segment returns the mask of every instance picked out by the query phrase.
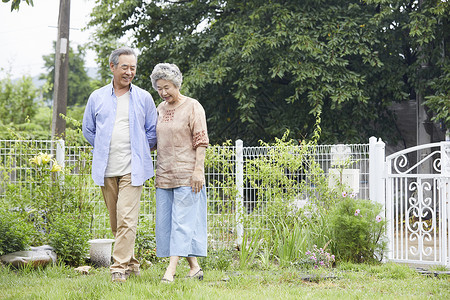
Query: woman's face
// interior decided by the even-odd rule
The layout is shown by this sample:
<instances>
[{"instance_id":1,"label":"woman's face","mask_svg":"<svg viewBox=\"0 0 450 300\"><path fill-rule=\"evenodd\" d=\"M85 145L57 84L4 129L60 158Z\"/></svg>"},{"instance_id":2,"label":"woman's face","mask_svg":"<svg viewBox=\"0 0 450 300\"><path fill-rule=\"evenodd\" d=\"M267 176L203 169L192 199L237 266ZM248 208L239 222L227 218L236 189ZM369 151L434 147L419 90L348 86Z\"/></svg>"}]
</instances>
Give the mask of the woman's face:
<instances>
[{"instance_id":1,"label":"woman's face","mask_svg":"<svg viewBox=\"0 0 450 300\"><path fill-rule=\"evenodd\" d=\"M178 88L170 81L162 79L160 79L156 81L157 90L161 98L170 104L174 104L177 103L180 99L180 93Z\"/></svg>"}]
</instances>

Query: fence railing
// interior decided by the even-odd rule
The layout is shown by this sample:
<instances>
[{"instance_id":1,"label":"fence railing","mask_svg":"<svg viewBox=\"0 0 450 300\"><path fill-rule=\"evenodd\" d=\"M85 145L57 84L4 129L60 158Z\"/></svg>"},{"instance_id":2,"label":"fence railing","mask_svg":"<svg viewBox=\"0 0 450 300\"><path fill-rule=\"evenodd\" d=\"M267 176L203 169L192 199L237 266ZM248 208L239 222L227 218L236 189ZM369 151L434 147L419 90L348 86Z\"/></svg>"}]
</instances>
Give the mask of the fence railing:
<instances>
[{"instance_id":1,"label":"fence railing","mask_svg":"<svg viewBox=\"0 0 450 300\"><path fill-rule=\"evenodd\" d=\"M208 200L208 215L209 239L213 244L232 243L238 242L244 229L240 220L243 215L251 215L257 218L264 218L264 205L255 205L273 200L263 195L260 187L256 187L251 183L249 171L253 160L264 157L270 158L270 147L245 147L239 139L234 146L211 146L208 150L205 172ZM0 191L0 197L7 201L4 187L6 183L26 186L28 172L30 168L29 159L40 152L53 154L59 163L67 168L71 168L72 175L85 175L90 172L91 146L66 146L63 140L55 141L44 140L34 141L0 140L0 163L3 168L3 184ZM324 176L332 175L329 182L331 186L336 177L348 184L358 194L359 198L369 199L369 144L349 144L347 145L319 145L315 146L313 157L323 171ZM99 188L95 186L89 175L87 182L87 190L86 200L92 203L94 207L92 229L94 236L99 237L110 235L108 214ZM152 179L145 183L141 201L140 217L153 221L155 205L155 190ZM298 170L287 175L300 182L305 179L305 174ZM299 190L295 200L307 200L308 196Z\"/></svg>"}]
</instances>

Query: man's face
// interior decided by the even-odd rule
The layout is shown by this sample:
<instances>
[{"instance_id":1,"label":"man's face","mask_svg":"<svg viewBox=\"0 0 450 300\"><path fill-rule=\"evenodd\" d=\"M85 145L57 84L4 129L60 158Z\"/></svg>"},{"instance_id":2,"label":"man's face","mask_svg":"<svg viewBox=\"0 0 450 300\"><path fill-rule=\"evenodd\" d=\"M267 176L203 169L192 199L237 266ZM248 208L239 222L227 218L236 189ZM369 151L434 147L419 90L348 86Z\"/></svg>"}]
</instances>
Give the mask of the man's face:
<instances>
[{"instance_id":1,"label":"man's face","mask_svg":"<svg viewBox=\"0 0 450 300\"><path fill-rule=\"evenodd\" d=\"M133 55L120 55L118 65L115 66L114 64L110 63L110 68L113 74L114 88L119 89L127 88L130 84L135 76L136 70L136 57Z\"/></svg>"}]
</instances>

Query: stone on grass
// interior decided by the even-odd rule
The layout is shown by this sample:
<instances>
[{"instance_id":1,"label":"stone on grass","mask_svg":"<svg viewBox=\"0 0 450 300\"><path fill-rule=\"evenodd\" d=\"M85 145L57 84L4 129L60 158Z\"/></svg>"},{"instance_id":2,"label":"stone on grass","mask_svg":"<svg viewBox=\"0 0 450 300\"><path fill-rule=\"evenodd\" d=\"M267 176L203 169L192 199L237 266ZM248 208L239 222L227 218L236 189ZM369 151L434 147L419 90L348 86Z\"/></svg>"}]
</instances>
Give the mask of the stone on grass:
<instances>
[{"instance_id":1,"label":"stone on grass","mask_svg":"<svg viewBox=\"0 0 450 300\"><path fill-rule=\"evenodd\" d=\"M17 268L28 266L35 268L38 267L43 267L51 263L56 263L57 259L57 256L52 247L46 245L37 247L32 247L27 251L19 251L7 254L0 257L0 261L6 265L11 265Z\"/></svg>"},{"instance_id":2,"label":"stone on grass","mask_svg":"<svg viewBox=\"0 0 450 300\"><path fill-rule=\"evenodd\" d=\"M92 267L90 266L81 266L74 269L74 270L82 274L89 274L89 272Z\"/></svg>"}]
</instances>

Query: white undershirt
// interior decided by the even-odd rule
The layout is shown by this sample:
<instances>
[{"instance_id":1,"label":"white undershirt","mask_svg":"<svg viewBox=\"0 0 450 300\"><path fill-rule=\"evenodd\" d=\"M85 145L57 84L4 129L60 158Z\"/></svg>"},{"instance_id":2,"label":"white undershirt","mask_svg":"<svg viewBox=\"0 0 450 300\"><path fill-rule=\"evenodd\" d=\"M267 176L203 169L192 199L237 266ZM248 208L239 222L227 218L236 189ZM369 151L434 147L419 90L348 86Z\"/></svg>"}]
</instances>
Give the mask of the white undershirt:
<instances>
[{"instance_id":1,"label":"white undershirt","mask_svg":"<svg viewBox=\"0 0 450 300\"><path fill-rule=\"evenodd\" d=\"M109 157L107 167L105 173L105 177L109 177L122 176L131 173L131 148L130 139L129 116L129 111L130 93L128 92L117 98L117 106L116 117L111 139Z\"/></svg>"}]
</instances>

